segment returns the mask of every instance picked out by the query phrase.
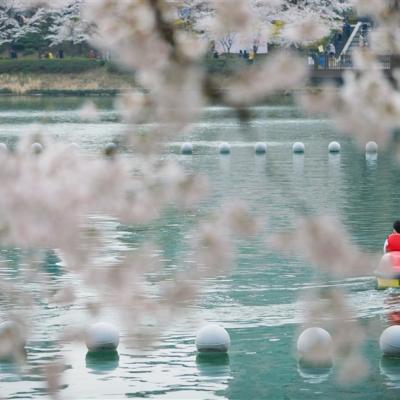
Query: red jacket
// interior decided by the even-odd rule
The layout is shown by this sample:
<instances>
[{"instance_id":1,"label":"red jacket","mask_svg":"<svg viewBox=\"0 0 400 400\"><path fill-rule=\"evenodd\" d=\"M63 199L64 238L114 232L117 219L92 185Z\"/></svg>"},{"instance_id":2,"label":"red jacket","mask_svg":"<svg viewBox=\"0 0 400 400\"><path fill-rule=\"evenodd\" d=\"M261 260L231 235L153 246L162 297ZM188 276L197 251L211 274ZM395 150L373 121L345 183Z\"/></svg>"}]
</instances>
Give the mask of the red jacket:
<instances>
[{"instance_id":1,"label":"red jacket","mask_svg":"<svg viewBox=\"0 0 400 400\"><path fill-rule=\"evenodd\" d=\"M387 239L386 252L400 251L400 234L398 233L393 233L389 235Z\"/></svg>"}]
</instances>

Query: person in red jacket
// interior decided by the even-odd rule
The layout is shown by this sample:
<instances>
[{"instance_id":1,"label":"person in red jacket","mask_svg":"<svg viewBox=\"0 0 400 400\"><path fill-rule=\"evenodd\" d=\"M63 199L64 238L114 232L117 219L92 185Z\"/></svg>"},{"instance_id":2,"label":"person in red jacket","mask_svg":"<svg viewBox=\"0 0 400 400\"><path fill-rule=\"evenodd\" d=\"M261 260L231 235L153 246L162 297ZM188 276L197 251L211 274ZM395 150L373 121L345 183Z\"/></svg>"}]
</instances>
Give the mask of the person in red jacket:
<instances>
[{"instance_id":1,"label":"person in red jacket","mask_svg":"<svg viewBox=\"0 0 400 400\"><path fill-rule=\"evenodd\" d=\"M400 220L396 220L393 225L393 230L392 232L387 238L384 245L384 252L387 252L400 251Z\"/></svg>"}]
</instances>

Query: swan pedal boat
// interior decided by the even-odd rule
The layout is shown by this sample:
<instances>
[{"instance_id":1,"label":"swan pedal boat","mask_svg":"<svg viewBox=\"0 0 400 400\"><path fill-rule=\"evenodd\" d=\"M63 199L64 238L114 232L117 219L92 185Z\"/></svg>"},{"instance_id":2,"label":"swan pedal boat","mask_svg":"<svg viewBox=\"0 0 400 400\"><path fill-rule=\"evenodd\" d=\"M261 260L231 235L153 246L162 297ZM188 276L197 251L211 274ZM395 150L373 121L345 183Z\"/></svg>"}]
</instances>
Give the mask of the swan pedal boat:
<instances>
[{"instance_id":1,"label":"swan pedal boat","mask_svg":"<svg viewBox=\"0 0 400 400\"><path fill-rule=\"evenodd\" d=\"M395 251L384 254L381 259L378 269L374 272L377 279L377 289L396 288L400 288L400 251Z\"/></svg>"}]
</instances>

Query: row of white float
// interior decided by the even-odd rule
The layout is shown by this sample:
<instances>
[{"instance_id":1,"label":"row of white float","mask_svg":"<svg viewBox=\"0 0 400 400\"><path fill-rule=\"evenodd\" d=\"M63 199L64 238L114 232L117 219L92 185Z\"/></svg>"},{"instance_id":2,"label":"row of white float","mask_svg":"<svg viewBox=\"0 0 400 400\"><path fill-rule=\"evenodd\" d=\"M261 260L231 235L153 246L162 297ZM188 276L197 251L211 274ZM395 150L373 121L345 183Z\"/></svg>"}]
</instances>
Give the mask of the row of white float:
<instances>
[{"instance_id":1,"label":"row of white float","mask_svg":"<svg viewBox=\"0 0 400 400\"><path fill-rule=\"evenodd\" d=\"M300 359L312 360L313 355L317 354L325 360L331 360L333 356L333 341L331 336L328 331L320 327L311 327L306 329L298 336L296 348ZM196 336L195 344L199 352L228 352L230 344L230 337L228 333L223 327L214 324L210 324L201 329ZM385 329L380 336L379 343L382 353L387 356L400 356L400 325L392 325Z\"/></svg>"},{"instance_id":2,"label":"row of white float","mask_svg":"<svg viewBox=\"0 0 400 400\"><path fill-rule=\"evenodd\" d=\"M184 142L181 146L181 154L188 155L193 154L193 144L189 142ZM267 150L267 144L264 142L257 142L254 147L255 154L265 154ZM220 154L230 154L231 150L231 146L228 142L223 142L218 145L218 150ZM297 154L301 154L305 152L305 144L302 142L295 142L292 147L292 151ZM336 141L331 141L328 146L328 151L331 153L339 153L341 149L340 143ZM378 153L378 146L376 142L371 141L366 144L365 149L366 153Z\"/></svg>"},{"instance_id":3,"label":"row of white float","mask_svg":"<svg viewBox=\"0 0 400 400\"><path fill-rule=\"evenodd\" d=\"M333 341L331 336L328 331L320 327L311 327L304 330L299 336L297 340L297 350L299 358L308 361L312 360L314 354L323 354L323 361L332 361L333 357ZM228 353L231 342L230 336L226 329L219 325L215 324L208 324L198 331L195 340L196 349L200 353ZM107 323L99 322L90 326L86 331L86 346L90 352L95 352L116 351L118 347L120 339L119 331L113 326ZM400 356L400 325L392 325L385 329L380 337L379 343L382 353L387 356ZM8 356L12 356L13 352L24 349L26 345L26 340L21 326L17 323L13 321L6 321L0 324L0 338L7 339L13 338L13 346L9 347L10 354ZM7 356L3 351L3 356Z\"/></svg>"},{"instance_id":4,"label":"row of white float","mask_svg":"<svg viewBox=\"0 0 400 400\"><path fill-rule=\"evenodd\" d=\"M37 154L39 154L43 152L43 148L44 149L42 144L36 142L36 143L31 144L31 149L32 153ZM5 143L1 143L0 141L0 153L4 153L8 152L8 147Z\"/></svg>"},{"instance_id":5,"label":"row of white float","mask_svg":"<svg viewBox=\"0 0 400 400\"><path fill-rule=\"evenodd\" d=\"M181 146L181 154L188 155L193 154L193 144L189 142L184 142ZM373 154L378 152L378 146L376 142L371 141L366 144L365 149L365 153ZM267 144L264 142L257 142L254 147L255 154L265 154L267 150ZM303 142L295 142L292 147L292 153L301 154L305 152L305 146ZM231 150L231 145L226 142L221 142L218 147L219 154L230 154ZM328 151L331 153L339 153L341 149L340 143L336 141L331 141L328 146ZM43 145L39 143L33 143L30 148L34 154L40 154L43 150ZM105 147L106 154L115 152L117 147L115 143L108 143ZM7 152L9 147L4 143L0 143L0 152ZM79 146L75 143L71 143L70 148L79 148Z\"/></svg>"}]
</instances>

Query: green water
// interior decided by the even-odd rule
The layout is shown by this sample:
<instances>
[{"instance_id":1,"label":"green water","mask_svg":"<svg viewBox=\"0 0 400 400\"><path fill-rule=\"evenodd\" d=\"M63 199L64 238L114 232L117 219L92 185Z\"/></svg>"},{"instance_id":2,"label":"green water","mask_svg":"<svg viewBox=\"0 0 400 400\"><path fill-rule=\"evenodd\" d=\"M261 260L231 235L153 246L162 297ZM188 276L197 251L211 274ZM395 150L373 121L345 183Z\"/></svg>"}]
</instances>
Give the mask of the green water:
<instances>
[{"instance_id":1,"label":"green water","mask_svg":"<svg viewBox=\"0 0 400 400\"><path fill-rule=\"evenodd\" d=\"M302 305L297 299L310 289L319 287L312 267L302 260L282 257L266 247L264 236L237 241L236 261L230 274L204 281L202 295L185 316L174 321L151 352L142 352L124 343L124 331L118 353L105 361L91 358L82 344L57 343L57 336L67 327L83 320L85 302L90 299L90 294L81 289L77 303L69 307L56 307L41 299L35 282L25 285L24 289L36 294L37 304L31 337L27 347L27 367L21 371L11 364L0 363L0 398L46 398L45 383L39 369L62 354L68 367L63 375L61 395L65 399L93 398L218 399L400 399L400 361L381 359L377 339L387 323L386 313L397 306L386 304L394 292L375 290L374 278L368 275L349 279L327 281L324 286L345 288L361 324L375 324L377 330L366 341L364 350L370 364L370 374L366 380L355 386L339 386L336 381L337 369L315 370L299 366L294 352L295 338L303 320ZM185 157L179 154L180 141L169 143L163 156L178 160L186 169L207 175L210 181L210 196L195 210L181 215L171 209L152 225L140 230L118 225L115 221L98 220L108 239L108 247L103 250L105 260L137 247L146 240L152 240L161 248L166 271L160 271L160 278L191 264L190 253L186 247L195 220L208 215L231 198L238 198L247 201L252 213L259 218L264 233L274 233L286 229L296 229L295 219L302 214L328 213L338 217L348 230L354 242L367 252L380 252L393 219L399 218L400 168L387 153L381 151L377 159L369 158L347 137L339 137L325 119L305 117L291 105L280 104L254 108L250 123L240 124L231 111L221 107L207 108L191 133L181 139L194 142L194 155ZM76 98L0 98L0 139L12 147L18 137L38 123L44 124L44 130L59 140L78 143L84 152L98 152L104 144L118 137L122 127L109 99L96 99L101 110L99 122L81 122L77 110L83 100ZM228 357L197 358L193 340L197 329L207 322L217 322L225 326L231 335L232 345ZM20 285L16 266L20 255L17 250L2 250L1 277ZM77 278L63 272L56 257L50 254L44 266L54 289ZM342 143L341 155L328 155L327 144L336 138ZM291 144L299 139L306 143L306 155L292 155ZM0 295L0 317L18 307ZM227 156L216 154L219 141L229 141L233 152ZM267 155L254 155L253 146L256 141L267 141Z\"/></svg>"}]
</instances>

